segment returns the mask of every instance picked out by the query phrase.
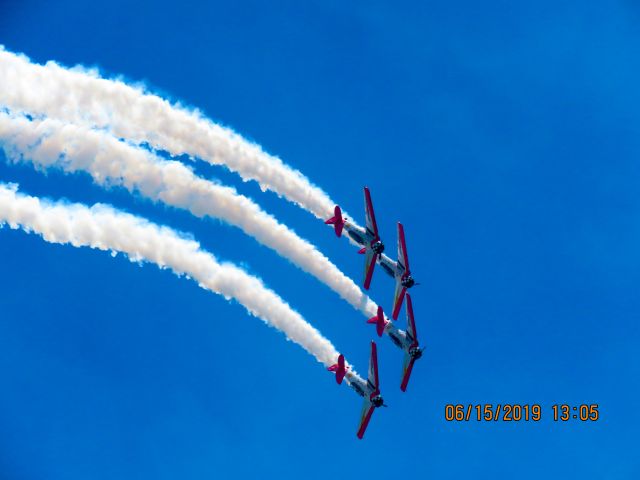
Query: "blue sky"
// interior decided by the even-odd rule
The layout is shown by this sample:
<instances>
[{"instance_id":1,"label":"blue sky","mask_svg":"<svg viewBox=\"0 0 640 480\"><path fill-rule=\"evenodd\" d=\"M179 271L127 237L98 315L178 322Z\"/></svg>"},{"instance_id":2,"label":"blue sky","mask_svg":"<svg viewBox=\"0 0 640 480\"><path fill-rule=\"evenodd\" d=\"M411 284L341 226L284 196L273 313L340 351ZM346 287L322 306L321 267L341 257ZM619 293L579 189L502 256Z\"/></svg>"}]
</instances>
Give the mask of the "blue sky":
<instances>
[{"instance_id":1,"label":"blue sky","mask_svg":"<svg viewBox=\"0 0 640 480\"><path fill-rule=\"evenodd\" d=\"M388 246L395 242L395 221L404 222L414 275L423 283L412 292L418 329L427 351L416 367L407 394L398 391L401 354L383 338L379 343L382 389L390 408L376 412L364 442L354 437L361 402L296 345L233 305L170 273L90 250L44 244L39 238L6 229L0 230L0 478L6 479L277 478L384 478L407 474L421 478L639 478L637 441L640 364L637 357L640 315L640 197L638 193L640 141L639 8L630 1L494 2L489 6L470 1L428 2L191 2L105 2L6 0L0 2L0 43L39 62L53 59L67 65L98 66L106 75L120 75L200 110L258 143L304 173L352 213L360 211L362 185L371 187L380 229ZM26 193L89 203L104 202L192 234L216 256L239 263L260 277L333 341L362 372L366 367L368 344L375 334L362 317L325 287L234 228L155 205L120 190L102 191L85 176L46 175L1 161L0 180L18 182ZM197 164L198 174L234 185L315 244L354 279L361 278L361 258L309 214L222 169ZM539 403L545 418L540 423L447 423L443 416L447 403ZM599 403L602 418L596 423L553 422L552 404ZM370 292L389 310L393 284L378 271Z\"/></svg>"}]
</instances>

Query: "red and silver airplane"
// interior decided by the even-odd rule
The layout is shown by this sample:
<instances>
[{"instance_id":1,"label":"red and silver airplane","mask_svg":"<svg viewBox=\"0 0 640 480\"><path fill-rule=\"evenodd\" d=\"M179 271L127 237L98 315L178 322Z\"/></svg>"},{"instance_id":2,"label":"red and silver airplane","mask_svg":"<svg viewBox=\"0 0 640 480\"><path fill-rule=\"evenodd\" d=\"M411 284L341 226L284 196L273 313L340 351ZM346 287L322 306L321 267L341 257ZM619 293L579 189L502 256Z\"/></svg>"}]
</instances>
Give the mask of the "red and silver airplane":
<instances>
[{"instance_id":1,"label":"red and silver airplane","mask_svg":"<svg viewBox=\"0 0 640 480\"><path fill-rule=\"evenodd\" d=\"M374 269L376 262L384 250L384 244L380 239L370 194L368 187L364 187L365 208L366 218L366 229L353 224L343 217L340 207L336 205L334 211L334 216L324 222L334 225L335 233L339 238L342 234L343 229L346 230L349 237L355 241L361 248L358 253L365 254L364 289L369 289Z\"/></svg>"},{"instance_id":2,"label":"red and silver airplane","mask_svg":"<svg viewBox=\"0 0 640 480\"><path fill-rule=\"evenodd\" d=\"M388 256L381 254L378 262L386 273L395 279L395 288L392 315L393 320L397 320L407 290L417 284L411 275L405 239L404 230L402 224L398 222L398 261L391 260Z\"/></svg>"},{"instance_id":3,"label":"red and silver airplane","mask_svg":"<svg viewBox=\"0 0 640 480\"><path fill-rule=\"evenodd\" d=\"M366 229L362 228L353 224L343 217L339 206L335 206L334 216L324 222L334 225L335 233L339 238L345 229L349 237L362 247L358 252L365 255L364 289L369 289L376 262L380 264L384 271L394 279L396 283L392 314L393 320L397 319L407 290L417 284L411 275L403 227L401 223L398 223L398 260L394 261L383 253L385 247L379 236L374 212L370 194L368 187L364 187L366 222Z\"/></svg>"},{"instance_id":4,"label":"red and silver airplane","mask_svg":"<svg viewBox=\"0 0 640 480\"><path fill-rule=\"evenodd\" d=\"M372 414L375 409L385 405L383 399L380 394L379 384L376 343L371 341L371 352L367 382L356 373L349 371L349 367L345 366L344 356L341 353L338 358L338 362L327 369L335 373L337 383L340 384L346 378L347 383L356 393L364 398L364 402L357 434L358 439L362 439L371 418Z\"/></svg>"},{"instance_id":5,"label":"red and silver airplane","mask_svg":"<svg viewBox=\"0 0 640 480\"><path fill-rule=\"evenodd\" d=\"M423 351L419 346L411 299L409 294L407 294L407 331L399 330L391 321L385 319L382 307L378 307L377 315L366 322L375 324L378 336L382 336L385 332L395 345L404 351L403 370L400 388L404 392L406 390L413 367L415 361L421 358Z\"/></svg>"}]
</instances>

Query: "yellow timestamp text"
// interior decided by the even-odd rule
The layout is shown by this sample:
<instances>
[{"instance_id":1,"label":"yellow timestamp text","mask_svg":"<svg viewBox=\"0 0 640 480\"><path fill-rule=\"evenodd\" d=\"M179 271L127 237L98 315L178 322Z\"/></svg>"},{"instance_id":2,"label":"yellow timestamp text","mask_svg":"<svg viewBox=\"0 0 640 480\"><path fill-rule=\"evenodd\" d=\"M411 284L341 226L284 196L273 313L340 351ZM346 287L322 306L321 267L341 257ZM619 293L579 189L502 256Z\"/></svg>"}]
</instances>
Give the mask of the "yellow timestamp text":
<instances>
[{"instance_id":1,"label":"yellow timestamp text","mask_svg":"<svg viewBox=\"0 0 640 480\"><path fill-rule=\"evenodd\" d=\"M446 404L444 411L445 420L449 422L467 422L471 421L486 422L515 422L526 421L539 422L543 417L543 407L539 404L499 404ZM600 420L599 404L581 404L577 405L563 404L554 404L551 408L552 420L566 422L572 420L587 422Z\"/></svg>"}]
</instances>

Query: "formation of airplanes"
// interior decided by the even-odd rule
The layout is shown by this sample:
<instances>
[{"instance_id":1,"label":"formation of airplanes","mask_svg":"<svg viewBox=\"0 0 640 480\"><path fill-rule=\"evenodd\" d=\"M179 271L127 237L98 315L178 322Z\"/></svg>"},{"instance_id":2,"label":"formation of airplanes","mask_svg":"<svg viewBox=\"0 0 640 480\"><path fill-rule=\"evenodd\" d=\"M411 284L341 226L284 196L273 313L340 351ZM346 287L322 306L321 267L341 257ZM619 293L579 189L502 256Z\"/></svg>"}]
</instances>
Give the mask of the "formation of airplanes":
<instances>
[{"instance_id":1,"label":"formation of airplanes","mask_svg":"<svg viewBox=\"0 0 640 480\"><path fill-rule=\"evenodd\" d=\"M341 208L336 205L334 209L334 216L326 220L326 224L333 225L335 233L340 238L344 232L361 249L357 252L365 256L363 287L368 290L372 281L375 265L379 264L384 271L395 280L395 286L391 319L397 320L405 298L407 325L406 330L401 330L385 315L382 307L378 306L376 315L366 322L375 325L379 337L386 335L404 354L400 390L406 391L409 380L415 361L421 358L423 351L419 345L411 297L407 291L417 284L413 278L410 270L403 225L399 221L397 225L398 239L398 254L396 262L384 254L385 246L379 235L369 188L364 187L365 212L365 227L363 228L351 222L343 216ZM367 381L350 371L345 362L343 355L339 355L337 363L327 369L334 372L337 383L341 384L344 379L353 390L365 399L357 433L358 438L362 439L374 410L385 405L380 392L376 343L372 341L369 367Z\"/></svg>"}]
</instances>

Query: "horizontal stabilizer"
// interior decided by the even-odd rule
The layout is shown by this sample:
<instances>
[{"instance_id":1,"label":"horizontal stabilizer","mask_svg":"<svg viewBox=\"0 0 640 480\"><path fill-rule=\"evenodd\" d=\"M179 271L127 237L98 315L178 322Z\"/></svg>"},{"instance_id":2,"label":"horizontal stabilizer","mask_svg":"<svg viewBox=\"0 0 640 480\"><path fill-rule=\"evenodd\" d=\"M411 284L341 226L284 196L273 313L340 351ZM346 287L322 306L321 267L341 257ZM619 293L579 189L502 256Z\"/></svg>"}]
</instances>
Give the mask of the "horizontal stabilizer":
<instances>
[{"instance_id":1,"label":"horizontal stabilizer","mask_svg":"<svg viewBox=\"0 0 640 480\"><path fill-rule=\"evenodd\" d=\"M336 205L334 211L334 216L329 219L325 221L325 224L330 224L334 225L334 228L336 236L341 237L341 236L345 223L344 219L343 219L340 207Z\"/></svg>"},{"instance_id":2,"label":"horizontal stabilizer","mask_svg":"<svg viewBox=\"0 0 640 480\"><path fill-rule=\"evenodd\" d=\"M376 325L376 331L379 337L383 335L387 322L384 317L382 306L378 306L377 315L367 320L367 323Z\"/></svg>"},{"instance_id":3,"label":"horizontal stabilizer","mask_svg":"<svg viewBox=\"0 0 640 480\"><path fill-rule=\"evenodd\" d=\"M345 364L344 355L340 354L338 358L338 362L335 364L326 369L335 373L336 377L336 383L341 384L346 374L346 369Z\"/></svg>"}]
</instances>

